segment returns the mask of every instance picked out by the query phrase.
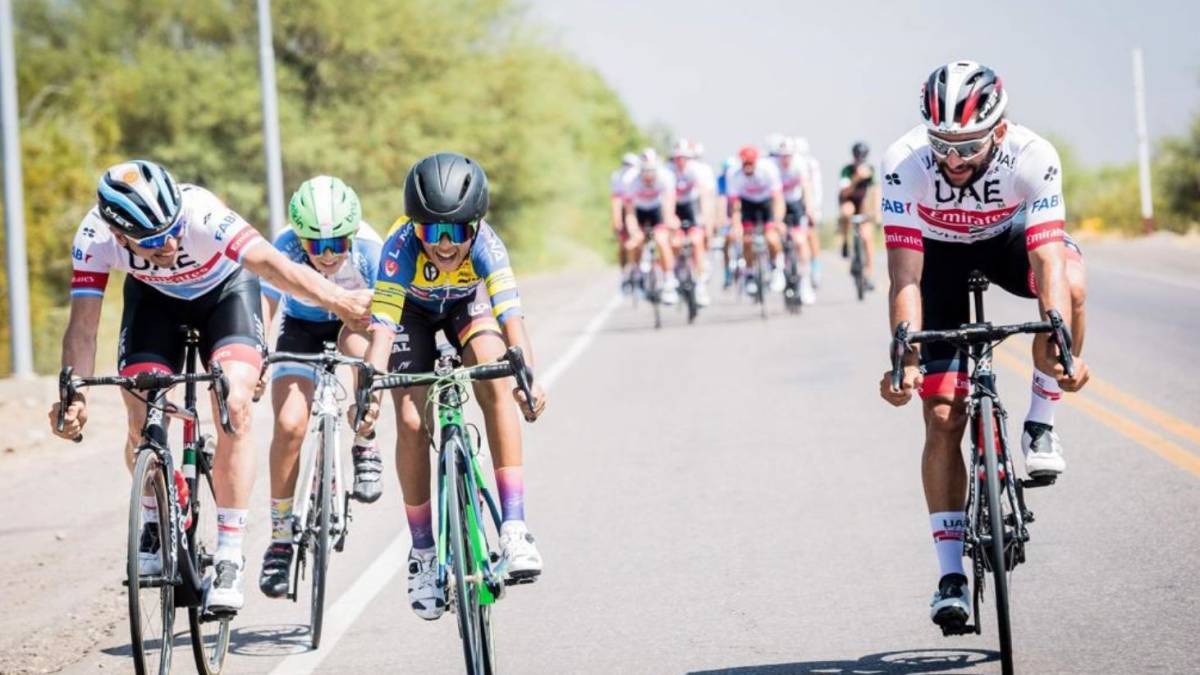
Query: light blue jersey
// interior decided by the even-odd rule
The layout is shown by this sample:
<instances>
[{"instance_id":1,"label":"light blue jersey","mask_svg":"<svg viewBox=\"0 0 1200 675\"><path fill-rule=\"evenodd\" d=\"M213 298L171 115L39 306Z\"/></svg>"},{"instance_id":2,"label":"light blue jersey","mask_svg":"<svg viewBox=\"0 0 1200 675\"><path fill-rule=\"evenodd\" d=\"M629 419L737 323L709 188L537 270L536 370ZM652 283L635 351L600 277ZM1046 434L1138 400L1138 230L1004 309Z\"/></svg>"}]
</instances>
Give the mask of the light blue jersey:
<instances>
[{"instance_id":1,"label":"light blue jersey","mask_svg":"<svg viewBox=\"0 0 1200 675\"><path fill-rule=\"evenodd\" d=\"M366 222L360 222L348 258L330 280L338 286L347 290L374 289L379 264L382 241L378 234ZM309 304L282 292L271 285L264 279L261 284L263 294L277 301L282 298L284 315L305 321L320 322L339 320L337 316L321 307ZM295 231L289 228L278 234L273 245L291 260L299 264L311 266Z\"/></svg>"}]
</instances>

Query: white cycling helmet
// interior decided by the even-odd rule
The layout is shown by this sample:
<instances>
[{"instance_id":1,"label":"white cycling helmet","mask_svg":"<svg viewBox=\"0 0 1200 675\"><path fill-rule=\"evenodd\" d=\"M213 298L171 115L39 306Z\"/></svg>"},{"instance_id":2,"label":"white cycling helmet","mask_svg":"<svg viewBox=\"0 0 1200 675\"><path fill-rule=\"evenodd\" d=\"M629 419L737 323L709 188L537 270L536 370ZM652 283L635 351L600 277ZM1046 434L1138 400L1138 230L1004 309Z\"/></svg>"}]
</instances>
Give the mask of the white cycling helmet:
<instances>
[{"instance_id":1,"label":"white cycling helmet","mask_svg":"<svg viewBox=\"0 0 1200 675\"><path fill-rule=\"evenodd\" d=\"M774 150L780 145L784 138L783 134L777 133L772 133L766 138L764 146L769 154L775 154Z\"/></svg>"},{"instance_id":2,"label":"white cycling helmet","mask_svg":"<svg viewBox=\"0 0 1200 675\"><path fill-rule=\"evenodd\" d=\"M810 152L810 147L808 139L802 136L798 136L793 139L796 154L803 156L807 156Z\"/></svg>"},{"instance_id":3,"label":"white cycling helmet","mask_svg":"<svg viewBox=\"0 0 1200 675\"><path fill-rule=\"evenodd\" d=\"M690 159L694 157L694 150L691 142L685 138L680 138L673 144L670 157L673 159L678 157L682 157Z\"/></svg>"},{"instance_id":4,"label":"white cycling helmet","mask_svg":"<svg viewBox=\"0 0 1200 675\"><path fill-rule=\"evenodd\" d=\"M773 156L779 157L786 156L791 156L795 154L795 145L792 139L785 136L780 135L773 137L774 143L769 148L769 153Z\"/></svg>"},{"instance_id":5,"label":"white cycling helmet","mask_svg":"<svg viewBox=\"0 0 1200 675\"><path fill-rule=\"evenodd\" d=\"M704 153L704 145L698 142L694 142L692 145L693 157L697 159L702 158Z\"/></svg>"},{"instance_id":6,"label":"white cycling helmet","mask_svg":"<svg viewBox=\"0 0 1200 675\"><path fill-rule=\"evenodd\" d=\"M639 156L638 165L641 172L648 173L658 171L660 162L657 152L652 148L646 148Z\"/></svg>"},{"instance_id":7,"label":"white cycling helmet","mask_svg":"<svg viewBox=\"0 0 1200 675\"><path fill-rule=\"evenodd\" d=\"M957 134L967 134L992 128L1003 118L1007 103L1007 95L1003 88L1001 80L992 69L972 61L955 61L938 68L931 73L922 88L921 97L921 114L927 128L932 131Z\"/></svg>"},{"instance_id":8,"label":"white cycling helmet","mask_svg":"<svg viewBox=\"0 0 1200 675\"><path fill-rule=\"evenodd\" d=\"M623 155L622 161L622 165L626 167L632 167L638 165L639 161L639 158L637 154L630 152L628 152Z\"/></svg>"}]
</instances>

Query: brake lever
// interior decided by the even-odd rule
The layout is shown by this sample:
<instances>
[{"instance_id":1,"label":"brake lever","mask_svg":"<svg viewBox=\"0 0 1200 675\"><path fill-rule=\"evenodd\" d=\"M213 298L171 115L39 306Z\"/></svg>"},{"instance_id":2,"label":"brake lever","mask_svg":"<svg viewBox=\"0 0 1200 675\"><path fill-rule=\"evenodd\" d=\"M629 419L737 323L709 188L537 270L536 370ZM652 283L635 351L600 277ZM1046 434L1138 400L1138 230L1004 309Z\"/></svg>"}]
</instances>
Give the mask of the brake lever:
<instances>
[{"instance_id":1,"label":"brake lever","mask_svg":"<svg viewBox=\"0 0 1200 675\"><path fill-rule=\"evenodd\" d=\"M231 423L227 402L227 398L229 391L229 382L221 367L219 362L214 362L211 367L211 372L214 378L210 387L210 391L215 391L217 398L219 421L222 428L228 435L233 435L235 432Z\"/></svg>"},{"instance_id":2,"label":"brake lever","mask_svg":"<svg viewBox=\"0 0 1200 675\"><path fill-rule=\"evenodd\" d=\"M518 388L524 395L531 411L528 415L521 411L527 422L534 423L538 415L532 411L534 404L534 399L531 387L533 379L533 374L526 365L521 348L514 345L507 350L504 359L513 365L513 375L516 381Z\"/></svg>"},{"instance_id":3,"label":"brake lever","mask_svg":"<svg viewBox=\"0 0 1200 675\"><path fill-rule=\"evenodd\" d=\"M65 413L75 397L76 391L73 381L73 368L70 366L65 366L60 373L59 380L59 393L60 403L56 418L55 427L57 432L62 432L65 426ZM82 433L70 439L76 443L82 442Z\"/></svg>"},{"instance_id":4,"label":"brake lever","mask_svg":"<svg viewBox=\"0 0 1200 675\"><path fill-rule=\"evenodd\" d=\"M1053 337L1059 351L1059 361L1062 366L1067 377L1074 377L1073 356L1071 351L1072 345L1072 338L1069 327L1065 323L1060 313L1056 310L1049 310L1046 315L1052 327Z\"/></svg>"},{"instance_id":5,"label":"brake lever","mask_svg":"<svg viewBox=\"0 0 1200 675\"><path fill-rule=\"evenodd\" d=\"M890 355L892 366L891 383L893 391L901 391L903 376L903 362L908 350L908 332L909 322L903 321L898 324L893 338Z\"/></svg>"}]
</instances>

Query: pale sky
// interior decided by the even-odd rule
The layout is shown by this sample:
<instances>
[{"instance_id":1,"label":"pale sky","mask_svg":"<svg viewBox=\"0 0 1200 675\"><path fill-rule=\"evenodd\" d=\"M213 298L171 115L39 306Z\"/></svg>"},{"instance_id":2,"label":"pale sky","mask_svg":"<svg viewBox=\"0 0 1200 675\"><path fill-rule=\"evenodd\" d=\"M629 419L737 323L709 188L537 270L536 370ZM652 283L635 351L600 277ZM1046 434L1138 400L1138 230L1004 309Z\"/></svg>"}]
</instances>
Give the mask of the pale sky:
<instances>
[{"instance_id":1,"label":"pale sky","mask_svg":"<svg viewBox=\"0 0 1200 675\"><path fill-rule=\"evenodd\" d=\"M829 184L833 172L848 159L850 144L859 139L869 142L876 162L887 145L919 122L918 95L922 81L938 64L967 57L995 68L1009 92L1009 119L1068 141L1081 159L1089 164L1132 161L1136 156L1131 49L1141 45L1145 55L1149 131L1152 138L1185 132L1193 115L1200 112L1200 0L1161 2L1098 1L934 2L870 0L821 2L749 0L529 0L529 15L548 27L551 39L598 69L621 96L639 124L664 123L676 133L705 143L707 160L716 164L745 142L762 143L765 136L775 131L808 137Z\"/></svg>"}]
</instances>

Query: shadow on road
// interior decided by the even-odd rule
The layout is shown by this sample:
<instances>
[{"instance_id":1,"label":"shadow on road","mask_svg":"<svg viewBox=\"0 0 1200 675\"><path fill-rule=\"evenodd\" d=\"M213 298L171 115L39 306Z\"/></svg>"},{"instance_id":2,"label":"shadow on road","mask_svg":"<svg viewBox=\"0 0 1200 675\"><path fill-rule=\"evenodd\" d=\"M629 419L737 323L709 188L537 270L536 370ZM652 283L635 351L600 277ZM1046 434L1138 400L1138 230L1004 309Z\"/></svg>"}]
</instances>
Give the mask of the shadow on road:
<instances>
[{"instance_id":1,"label":"shadow on road","mask_svg":"<svg viewBox=\"0 0 1200 675\"><path fill-rule=\"evenodd\" d=\"M305 625L281 624L234 628L231 634L229 652L244 656L267 657L283 657L310 650L310 638L309 627ZM177 654L184 653L191 656L191 640L189 631L185 629L174 634L173 651ZM104 654L128 657L132 655L131 645L127 643L123 645L102 649ZM147 650L157 652L162 644L159 640L146 641ZM216 637L210 637L210 642Z\"/></svg>"},{"instance_id":2,"label":"shadow on road","mask_svg":"<svg viewBox=\"0 0 1200 675\"><path fill-rule=\"evenodd\" d=\"M883 675L917 673L939 673L968 668L1000 660L1000 653L992 651L928 649L878 653L864 656L856 660L835 660L803 662L737 667L692 672L688 675L785 675L809 673Z\"/></svg>"}]
</instances>

